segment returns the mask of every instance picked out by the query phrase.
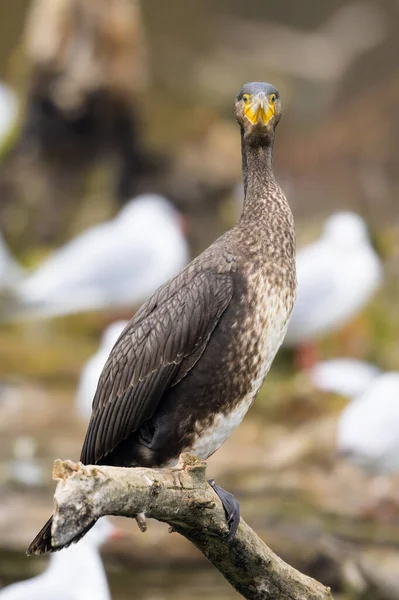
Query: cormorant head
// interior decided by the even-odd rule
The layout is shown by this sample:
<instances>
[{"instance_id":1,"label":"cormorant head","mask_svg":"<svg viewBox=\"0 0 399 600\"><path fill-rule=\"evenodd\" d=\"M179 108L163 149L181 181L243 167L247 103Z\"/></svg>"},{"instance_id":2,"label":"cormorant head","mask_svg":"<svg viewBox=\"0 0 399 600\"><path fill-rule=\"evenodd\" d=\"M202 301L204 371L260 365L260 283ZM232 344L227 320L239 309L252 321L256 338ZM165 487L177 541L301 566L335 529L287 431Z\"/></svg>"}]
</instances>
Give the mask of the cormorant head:
<instances>
[{"instance_id":1,"label":"cormorant head","mask_svg":"<svg viewBox=\"0 0 399 600\"><path fill-rule=\"evenodd\" d=\"M279 92L275 87L268 83L258 82L244 84L237 95L235 105L235 114L237 121L240 125L245 139L250 142L266 143L274 138L274 131L281 117L281 104Z\"/></svg>"}]
</instances>

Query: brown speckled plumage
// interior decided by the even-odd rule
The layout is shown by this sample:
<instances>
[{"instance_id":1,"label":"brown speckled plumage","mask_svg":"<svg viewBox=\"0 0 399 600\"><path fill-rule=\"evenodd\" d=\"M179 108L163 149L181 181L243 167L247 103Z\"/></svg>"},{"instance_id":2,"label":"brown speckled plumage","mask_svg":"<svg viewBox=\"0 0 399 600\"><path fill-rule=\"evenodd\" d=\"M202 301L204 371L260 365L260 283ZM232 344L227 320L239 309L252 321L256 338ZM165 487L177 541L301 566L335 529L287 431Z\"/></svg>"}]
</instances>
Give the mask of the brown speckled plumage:
<instances>
[{"instance_id":1,"label":"brown speckled plumage","mask_svg":"<svg viewBox=\"0 0 399 600\"><path fill-rule=\"evenodd\" d=\"M242 115L244 87L236 99L236 115L241 128L245 197L243 213L238 224L220 238L173 279L160 288L141 308L126 327L113 349L101 375L93 405L93 411L81 455L82 462L88 464L163 466L174 463L182 451L192 450L205 459L216 450L239 423L256 396L285 334L295 295L296 288L293 217L284 195L274 178L272 164L274 132L281 110L277 91L267 84L247 84L254 91L266 89L265 93L277 95L274 117L267 126L251 126ZM50 549L50 521L30 546L30 550L42 552Z\"/></svg>"}]
</instances>

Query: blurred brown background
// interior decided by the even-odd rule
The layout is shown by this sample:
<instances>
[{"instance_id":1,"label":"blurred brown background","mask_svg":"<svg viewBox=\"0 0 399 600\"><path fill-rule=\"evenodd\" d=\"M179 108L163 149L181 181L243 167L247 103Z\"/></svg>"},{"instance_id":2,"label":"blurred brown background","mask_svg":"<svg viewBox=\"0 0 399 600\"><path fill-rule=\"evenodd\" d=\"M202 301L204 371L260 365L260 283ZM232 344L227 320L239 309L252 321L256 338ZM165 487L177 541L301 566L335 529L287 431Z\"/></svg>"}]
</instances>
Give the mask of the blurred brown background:
<instances>
[{"instance_id":1,"label":"blurred brown background","mask_svg":"<svg viewBox=\"0 0 399 600\"><path fill-rule=\"evenodd\" d=\"M399 314L397 296L399 285L399 115L399 3L395 0L321 2L317 0L276 2L225 0L145 0L138 5L132 0L16 0L0 3L0 78L17 92L20 112L0 150L0 227L11 249L26 266L35 265L52 250L88 226L113 216L124 202L141 191L158 191L168 196L190 221L189 240L194 256L237 219L242 196L239 133L232 116L233 97L244 81L270 80L281 92L285 114L277 133L274 167L295 214L299 245L317 237L323 219L336 210L350 208L364 217L384 261L386 284L361 317L362 323L349 341L334 333L318 343L322 357L344 354L376 362L382 369L399 369ZM380 483L336 458L334 440L336 419L347 400L315 391L303 375L295 372L284 354L276 362L256 404L240 428L209 463L209 471L240 499L244 518L280 556L332 587L337 600L399 599L399 516L394 509L370 518L361 508L378 495ZM23 550L51 509L51 467L54 457L77 458L86 426L73 413L75 387L82 364L96 348L101 330L118 314L92 314L39 323L0 326L0 375L4 383L0 398L0 582L5 584L39 573L46 561L25 558ZM104 553L113 599L232 598L237 595L194 549L156 522L143 537L131 522L122 522L131 539L106 548ZM35 486L14 479L13 461L33 454L41 474ZM389 507L396 507L399 488L394 476L389 479ZM49 97L56 111L47 112ZM70 123L80 123L71 133Z\"/></svg>"}]
</instances>

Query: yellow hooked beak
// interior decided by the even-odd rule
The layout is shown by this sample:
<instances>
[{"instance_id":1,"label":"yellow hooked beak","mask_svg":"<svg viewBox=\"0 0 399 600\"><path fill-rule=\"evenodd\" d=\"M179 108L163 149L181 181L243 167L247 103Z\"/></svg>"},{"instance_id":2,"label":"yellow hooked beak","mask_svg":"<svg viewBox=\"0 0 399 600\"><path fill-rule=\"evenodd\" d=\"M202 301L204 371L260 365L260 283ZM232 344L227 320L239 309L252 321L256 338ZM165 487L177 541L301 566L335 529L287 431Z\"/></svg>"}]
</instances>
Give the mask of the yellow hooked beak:
<instances>
[{"instance_id":1,"label":"yellow hooked beak","mask_svg":"<svg viewBox=\"0 0 399 600\"><path fill-rule=\"evenodd\" d=\"M264 92L260 92L252 97L247 103L244 107L244 114L249 121L254 125L260 122L266 125L274 114L275 110L274 105L269 102Z\"/></svg>"}]
</instances>

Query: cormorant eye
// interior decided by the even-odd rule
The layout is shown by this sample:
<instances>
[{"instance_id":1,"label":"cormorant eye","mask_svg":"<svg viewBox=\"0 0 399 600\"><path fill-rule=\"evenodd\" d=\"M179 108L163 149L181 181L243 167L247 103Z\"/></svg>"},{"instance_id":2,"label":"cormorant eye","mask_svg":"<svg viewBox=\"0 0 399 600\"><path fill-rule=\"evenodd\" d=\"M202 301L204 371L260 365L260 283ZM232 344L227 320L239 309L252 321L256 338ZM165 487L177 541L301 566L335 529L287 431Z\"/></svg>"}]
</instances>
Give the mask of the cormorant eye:
<instances>
[{"instance_id":1,"label":"cormorant eye","mask_svg":"<svg viewBox=\"0 0 399 600\"><path fill-rule=\"evenodd\" d=\"M250 98L249 94L243 94L242 99L245 104L249 101Z\"/></svg>"},{"instance_id":2,"label":"cormorant eye","mask_svg":"<svg viewBox=\"0 0 399 600\"><path fill-rule=\"evenodd\" d=\"M275 103L277 98L276 94L272 94L270 97L270 101L273 105Z\"/></svg>"}]
</instances>

